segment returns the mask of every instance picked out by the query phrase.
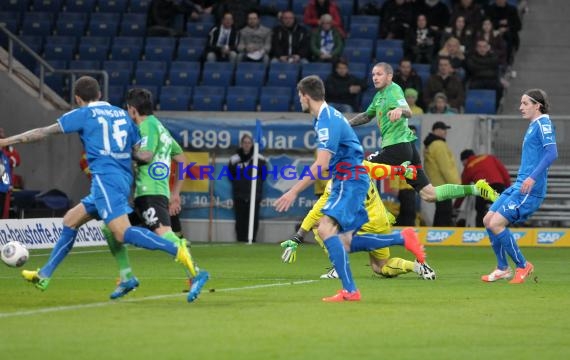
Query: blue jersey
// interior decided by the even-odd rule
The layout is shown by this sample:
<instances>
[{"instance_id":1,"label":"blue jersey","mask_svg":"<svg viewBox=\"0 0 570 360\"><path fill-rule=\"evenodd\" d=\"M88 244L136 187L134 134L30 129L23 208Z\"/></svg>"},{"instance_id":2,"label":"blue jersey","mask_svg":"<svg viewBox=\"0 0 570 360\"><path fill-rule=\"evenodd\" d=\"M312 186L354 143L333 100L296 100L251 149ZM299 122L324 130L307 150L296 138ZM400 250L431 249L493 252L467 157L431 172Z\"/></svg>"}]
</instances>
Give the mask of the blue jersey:
<instances>
[{"instance_id":1,"label":"blue jersey","mask_svg":"<svg viewBox=\"0 0 570 360\"><path fill-rule=\"evenodd\" d=\"M513 187L519 190L524 180L529 177L545 155L544 146L551 144L556 145L555 130L548 115L543 115L530 123L524 137L522 148L521 161L516 181ZM540 197L544 197L546 193L548 171L546 170L535 178L536 182L529 195Z\"/></svg>"},{"instance_id":2,"label":"blue jersey","mask_svg":"<svg viewBox=\"0 0 570 360\"><path fill-rule=\"evenodd\" d=\"M364 154L363 149L356 134L344 116L337 110L330 106L325 102L321 107L318 116L314 121L314 127L317 134L318 143L317 149L323 149L329 151L332 155L329 167L332 179L335 179L337 175L343 177L356 174L355 166L362 164ZM343 170L339 175L339 169Z\"/></svg>"},{"instance_id":3,"label":"blue jersey","mask_svg":"<svg viewBox=\"0 0 570 360\"><path fill-rule=\"evenodd\" d=\"M7 193L10 188L11 184L11 165L9 159L0 147L0 193ZM0 204L0 215L2 212L3 204Z\"/></svg>"},{"instance_id":4,"label":"blue jersey","mask_svg":"<svg viewBox=\"0 0 570 360\"><path fill-rule=\"evenodd\" d=\"M79 133L85 149L90 170L93 175L102 175L106 178L111 179L116 176L120 176L132 183L132 147L140 141L140 135L136 126L125 110L111 105L106 102L99 101L91 103L87 106L70 111L59 118L58 123L64 133Z\"/></svg>"}]
</instances>

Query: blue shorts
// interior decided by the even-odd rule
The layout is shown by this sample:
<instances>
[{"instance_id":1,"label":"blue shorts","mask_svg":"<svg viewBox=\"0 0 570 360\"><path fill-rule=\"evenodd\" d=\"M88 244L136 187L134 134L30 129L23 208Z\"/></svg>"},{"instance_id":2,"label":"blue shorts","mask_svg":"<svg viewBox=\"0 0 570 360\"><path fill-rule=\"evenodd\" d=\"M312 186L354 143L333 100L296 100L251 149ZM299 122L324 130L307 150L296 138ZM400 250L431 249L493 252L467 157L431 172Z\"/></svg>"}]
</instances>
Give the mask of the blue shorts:
<instances>
[{"instance_id":1,"label":"blue shorts","mask_svg":"<svg viewBox=\"0 0 570 360\"><path fill-rule=\"evenodd\" d=\"M129 198L131 187L131 183L130 179L121 179L121 177L113 177L94 175L92 181L90 194L81 200L88 214L94 218L101 219L107 224L116 218L123 215L131 213L133 211L129 204Z\"/></svg>"},{"instance_id":2,"label":"blue shorts","mask_svg":"<svg viewBox=\"0 0 570 360\"><path fill-rule=\"evenodd\" d=\"M534 196L527 194L522 194L519 189L514 188L511 186L501 194L499 198L491 205L489 211L498 212L512 224L522 223L538 209L544 200L544 198Z\"/></svg>"},{"instance_id":3,"label":"blue shorts","mask_svg":"<svg viewBox=\"0 0 570 360\"><path fill-rule=\"evenodd\" d=\"M333 180L331 193L327 201L322 210L322 213L336 220L340 227L340 233L356 231L363 225L368 222L368 217L367 212L364 206L364 202L367 195L369 184L369 180L368 176L359 175L359 179L343 180Z\"/></svg>"}]
</instances>

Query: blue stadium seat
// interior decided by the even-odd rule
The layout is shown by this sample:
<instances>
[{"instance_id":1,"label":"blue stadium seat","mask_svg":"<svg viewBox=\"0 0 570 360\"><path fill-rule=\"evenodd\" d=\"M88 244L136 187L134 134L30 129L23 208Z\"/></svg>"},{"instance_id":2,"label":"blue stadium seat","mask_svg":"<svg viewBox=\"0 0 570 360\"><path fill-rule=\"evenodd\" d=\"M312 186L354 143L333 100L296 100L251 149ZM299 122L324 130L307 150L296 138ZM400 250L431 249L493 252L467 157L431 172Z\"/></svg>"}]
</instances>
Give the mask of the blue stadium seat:
<instances>
[{"instance_id":1,"label":"blue stadium seat","mask_svg":"<svg viewBox=\"0 0 570 360\"><path fill-rule=\"evenodd\" d=\"M101 62L99 61L83 60L73 60L68 63L68 68L71 70L97 70L101 69ZM90 74L86 73L85 75L93 76L93 74Z\"/></svg>"},{"instance_id":2,"label":"blue stadium seat","mask_svg":"<svg viewBox=\"0 0 570 360\"><path fill-rule=\"evenodd\" d=\"M67 76L63 74L50 72L45 71L44 76L44 80L46 85L61 96L65 96L66 89L65 88L67 81ZM67 68L67 61L57 60L51 60L47 62L55 69L62 70ZM37 64L34 72L38 77L40 73L40 68Z\"/></svg>"},{"instance_id":3,"label":"blue stadium seat","mask_svg":"<svg viewBox=\"0 0 570 360\"><path fill-rule=\"evenodd\" d=\"M21 30L22 35L29 35L42 36L51 35L52 32L54 15L52 13L42 12L25 12L23 15Z\"/></svg>"},{"instance_id":4,"label":"blue stadium seat","mask_svg":"<svg viewBox=\"0 0 570 360\"><path fill-rule=\"evenodd\" d=\"M108 88L108 92L109 92L106 97L107 100L110 104L121 107L123 104L126 92L125 91L125 86L123 85L110 85ZM105 99L105 95L104 93L104 97Z\"/></svg>"},{"instance_id":5,"label":"blue stadium seat","mask_svg":"<svg viewBox=\"0 0 570 360\"><path fill-rule=\"evenodd\" d=\"M293 111L296 112L302 112L302 108L300 103L300 99L297 92L293 94L292 104L293 106Z\"/></svg>"},{"instance_id":6,"label":"blue stadium seat","mask_svg":"<svg viewBox=\"0 0 570 360\"><path fill-rule=\"evenodd\" d=\"M226 88L221 86L198 86L194 88L194 93L192 99L192 109L196 111L223 111L223 104L225 100L225 94Z\"/></svg>"},{"instance_id":7,"label":"blue stadium seat","mask_svg":"<svg viewBox=\"0 0 570 360\"><path fill-rule=\"evenodd\" d=\"M19 28L20 22L20 14L16 12L0 12L0 25L4 26L8 30L15 34L17 34ZM8 37L2 32L0 35L0 46L5 47L7 50Z\"/></svg>"},{"instance_id":8,"label":"blue stadium seat","mask_svg":"<svg viewBox=\"0 0 570 360\"><path fill-rule=\"evenodd\" d=\"M140 37L116 37L113 39L113 43L111 47L111 59L116 60L121 60L136 61L140 59L143 48L143 44L144 38Z\"/></svg>"},{"instance_id":9,"label":"blue stadium seat","mask_svg":"<svg viewBox=\"0 0 570 360\"><path fill-rule=\"evenodd\" d=\"M312 63L302 64L301 74L301 78L311 75L316 75L320 77L320 78L324 80L333 72L333 67L331 63L325 63L316 62Z\"/></svg>"},{"instance_id":10,"label":"blue stadium seat","mask_svg":"<svg viewBox=\"0 0 570 360\"><path fill-rule=\"evenodd\" d=\"M259 87L241 86L231 86L227 88L226 104L227 102L227 111L256 111L259 93Z\"/></svg>"},{"instance_id":11,"label":"blue stadium seat","mask_svg":"<svg viewBox=\"0 0 570 360\"><path fill-rule=\"evenodd\" d=\"M293 87L297 84L300 71L300 64L280 63L271 63L269 69L268 73L268 77L266 85L270 86L285 87Z\"/></svg>"},{"instance_id":12,"label":"blue stadium seat","mask_svg":"<svg viewBox=\"0 0 570 360\"><path fill-rule=\"evenodd\" d=\"M117 35L120 22L121 14L117 13L93 13L91 15L88 27L88 31L91 36L115 36Z\"/></svg>"},{"instance_id":13,"label":"blue stadium seat","mask_svg":"<svg viewBox=\"0 0 570 360\"><path fill-rule=\"evenodd\" d=\"M377 42L377 46L389 47L396 48L403 48L403 40L397 39L379 39Z\"/></svg>"},{"instance_id":14,"label":"blue stadium seat","mask_svg":"<svg viewBox=\"0 0 570 360\"><path fill-rule=\"evenodd\" d=\"M97 3L97 7L99 12L114 13L122 13L126 11L129 0L98 0Z\"/></svg>"},{"instance_id":15,"label":"blue stadium seat","mask_svg":"<svg viewBox=\"0 0 570 360\"><path fill-rule=\"evenodd\" d=\"M307 3L307 1L305 0L291 0L292 4L291 3L291 8L295 15L303 15L304 13L304 9Z\"/></svg>"},{"instance_id":16,"label":"blue stadium seat","mask_svg":"<svg viewBox=\"0 0 570 360\"><path fill-rule=\"evenodd\" d=\"M368 63L361 63L356 62L352 63L349 63L349 72L353 75L363 79L371 78L368 68L369 67Z\"/></svg>"},{"instance_id":17,"label":"blue stadium seat","mask_svg":"<svg viewBox=\"0 0 570 360\"><path fill-rule=\"evenodd\" d=\"M412 67L421 78L422 80L422 84L425 86L428 80L431 75L431 65L429 64L423 64L416 63L412 64Z\"/></svg>"},{"instance_id":18,"label":"blue stadium seat","mask_svg":"<svg viewBox=\"0 0 570 360\"><path fill-rule=\"evenodd\" d=\"M131 13L123 14L122 20L120 26L120 36L144 36L146 33L146 21L147 15L145 14Z\"/></svg>"},{"instance_id":19,"label":"blue stadium seat","mask_svg":"<svg viewBox=\"0 0 570 360\"><path fill-rule=\"evenodd\" d=\"M341 14L346 16L346 15L350 16L354 11L354 5L355 1L353 0L336 0L336 2ZM346 22L343 24L347 24Z\"/></svg>"},{"instance_id":20,"label":"blue stadium seat","mask_svg":"<svg viewBox=\"0 0 570 360\"><path fill-rule=\"evenodd\" d=\"M362 95L361 100L361 107L362 109L366 109L370 104L376 93L376 89L372 86L373 87L369 87Z\"/></svg>"},{"instance_id":21,"label":"blue stadium seat","mask_svg":"<svg viewBox=\"0 0 570 360\"><path fill-rule=\"evenodd\" d=\"M205 46L207 40L204 38L182 38L179 40L179 44L177 52L176 59L180 61L197 61L201 60L202 56Z\"/></svg>"},{"instance_id":22,"label":"blue stadium seat","mask_svg":"<svg viewBox=\"0 0 570 360\"><path fill-rule=\"evenodd\" d=\"M4 0L0 2L0 10L8 12L20 12L27 11L29 8L31 0Z\"/></svg>"},{"instance_id":23,"label":"blue stadium seat","mask_svg":"<svg viewBox=\"0 0 570 360\"><path fill-rule=\"evenodd\" d=\"M348 40L348 44L351 44L351 39L357 39L355 38L364 39L377 39L379 32L379 22L374 23L358 22L353 19L358 16L353 16L349 27L350 39Z\"/></svg>"},{"instance_id":24,"label":"blue stadium seat","mask_svg":"<svg viewBox=\"0 0 570 360\"><path fill-rule=\"evenodd\" d=\"M73 36L49 36L45 38L44 53L44 58L48 60L55 60L68 61L73 60L76 49L76 38Z\"/></svg>"},{"instance_id":25,"label":"blue stadium seat","mask_svg":"<svg viewBox=\"0 0 570 360\"><path fill-rule=\"evenodd\" d=\"M90 13L94 11L96 0L66 0L65 6L65 10L68 12L73 12Z\"/></svg>"},{"instance_id":26,"label":"blue stadium seat","mask_svg":"<svg viewBox=\"0 0 570 360\"><path fill-rule=\"evenodd\" d=\"M289 9L289 0L259 0L259 4L262 6L272 7L277 10L279 11L283 11Z\"/></svg>"},{"instance_id":27,"label":"blue stadium seat","mask_svg":"<svg viewBox=\"0 0 570 360\"><path fill-rule=\"evenodd\" d=\"M187 22L186 27L186 31L190 37L195 38L207 38L209 33L209 32L214 25L214 22L205 21L203 22Z\"/></svg>"},{"instance_id":28,"label":"blue stadium seat","mask_svg":"<svg viewBox=\"0 0 570 360\"><path fill-rule=\"evenodd\" d=\"M192 87L184 86L165 86L161 88L161 93L159 99L160 106L160 110L179 111L186 111L189 109L190 101L192 94Z\"/></svg>"},{"instance_id":29,"label":"blue stadium seat","mask_svg":"<svg viewBox=\"0 0 570 360\"><path fill-rule=\"evenodd\" d=\"M106 60L109 52L111 38L106 37L86 36L79 39L79 59L84 60L95 60L102 61Z\"/></svg>"},{"instance_id":30,"label":"blue stadium seat","mask_svg":"<svg viewBox=\"0 0 570 360\"><path fill-rule=\"evenodd\" d=\"M144 53L145 60L158 61L165 61L170 62L173 57L176 44L176 39L171 37L147 37Z\"/></svg>"},{"instance_id":31,"label":"blue stadium seat","mask_svg":"<svg viewBox=\"0 0 570 360\"><path fill-rule=\"evenodd\" d=\"M465 108L465 114L496 114L496 91L494 90L468 89L466 93Z\"/></svg>"},{"instance_id":32,"label":"blue stadium seat","mask_svg":"<svg viewBox=\"0 0 570 360\"><path fill-rule=\"evenodd\" d=\"M397 63L403 58L403 49L394 47L385 47L381 45L376 46L376 59L378 62Z\"/></svg>"},{"instance_id":33,"label":"blue stadium seat","mask_svg":"<svg viewBox=\"0 0 570 360\"><path fill-rule=\"evenodd\" d=\"M151 0L138 0L134 1L131 1L130 4L129 8L129 12L134 13L140 13L147 14L150 6Z\"/></svg>"},{"instance_id":34,"label":"blue stadium seat","mask_svg":"<svg viewBox=\"0 0 570 360\"><path fill-rule=\"evenodd\" d=\"M62 9L63 1L64 0L33 0L32 5L33 11L40 11L56 13L60 11Z\"/></svg>"},{"instance_id":35,"label":"blue stadium seat","mask_svg":"<svg viewBox=\"0 0 570 360\"><path fill-rule=\"evenodd\" d=\"M343 58L344 57L350 62L355 62L368 63L371 61L372 57L373 48L369 47L354 47L349 44L344 48L343 54Z\"/></svg>"},{"instance_id":36,"label":"blue stadium seat","mask_svg":"<svg viewBox=\"0 0 570 360\"><path fill-rule=\"evenodd\" d=\"M104 61L102 69L108 72L109 78L109 83L112 85L121 85L130 84L133 75L134 69L134 65L132 61L125 61L112 60L108 61Z\"/></svg>"},{"instance_id":37,"label":"blue stadium seat","mask_svg":"<svg viewBox=\"0 0 570 360\"><path fill-rule=\"evenodd\" d=\"M218 86L229 86L233 80L234 64L226 62L208 62L204 64L202 74L202 78L201 85Z\"/></svg>"},{"instance_id":38,"label":"blue stadium seat","mask_svg":"<svg viewBox=\"0 0 570 360\"><path fill-rule=\"evenodd\" d=\"M84 34L87 23L87 13L60 13L56 22L55 29L56 34L62 36L81 36Z\"/></svg>"},{"instance_id":39,"label":"blue stadium seat","mask_svg":"<svg viewBox=\"0 0 570 360\"><path fill-rule=\"evenodd\" d=\"M262 15L260 18L260 24L271 29L279 24L279 19L278 21L277 17L269 15Z\"/></svg>"},{"instance_id":40,"label":"blue stadium seat","mask_svg":"<svg viewBox=\"0 0 570 360\"><path fill-rule=\"evenodd\" d=\"M238 62L235 73L235 86L251 86L258 87L262 86L265 80L266 69L266 65L264 63L250 62Z\"/></svg>"},{"instance_id":41,"label":"blue stadium seat","mask_svg":"<svg viewBox=\"0 0 570 360\"><path fill-rule=\"evenodd\" d=\"M14 49L14 55L18 61L22 63L24 66L33 71L35 67L37 62L31 55L26 52L19 46L15 44ZM37 36L26 35L18 37L32 50L38 54L41 54L43 50L43 37Z\"/></svg>"},{"instance_id":42,"label":"blue stadium seat","mask_svg":"<svg viewBox=\"0 0 570 360\"><path fill-rule=\"evenodd\" d=\"M260 103L260 110L264 111L285 112L290 111L292 95L292 89L289 87L282 87L266 86L261 88Z\"/></svg>"},{"instance_id":43,"label":"blue stadium seat","mask_svg":"<svg viewBox=\"0 0 570 360\"><path fill-rule=\"evenodd\" d=\"M162 86L165 80L167 72L167 63L160 61L138 61L136 65L135 76L135 83L139 86L143 85L147 86L154 86L158 87Z\"/></svg>"},{"instance_id":44,"label":"blue stadium seat","mask_svg":"<svg viewBox=\"0 0 570 360\"><path fill-rule=\"evenodd\" d=\"M171 62L167 83L171 85L180 86L197 86L200 76L200 66L201 66L199 62L177 61Z\"/></svg>"}]
</instances>

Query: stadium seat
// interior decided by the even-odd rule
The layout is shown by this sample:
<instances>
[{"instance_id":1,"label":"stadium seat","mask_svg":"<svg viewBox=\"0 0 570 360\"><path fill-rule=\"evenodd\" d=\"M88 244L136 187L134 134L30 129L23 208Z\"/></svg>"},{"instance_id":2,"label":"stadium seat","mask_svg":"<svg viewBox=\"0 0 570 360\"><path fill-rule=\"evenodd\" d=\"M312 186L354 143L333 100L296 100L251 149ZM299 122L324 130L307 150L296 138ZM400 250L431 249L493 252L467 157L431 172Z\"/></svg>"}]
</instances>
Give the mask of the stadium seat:
<instances>
[{"instance_id":1,"label":"stadium seat","mask_svg":"<svg viewBox=\"0 0 570 360\"><path fill-rule=\"evenodd\" d=\"M7 12L20 12L27 11L29 8L31 0L4 0L0 2L0 10Z\"/></svg>"},{"instance_id":2,"label":"stadium seat","mask_svg":"<svg viewBox=\"0 0 570 360\"><path fill-rule=\"evenodd\" d=\"M199 62L177 61L173 61L170 66L167 82L169 85L182 86L196 86L200 77L200 66L201 66Z\"/></svg>"},{"instance_id":3,"label":"stadium seat","mask_svg":"<svg viewBox=\"0 0 570 360\"><path fill-rule=\"evenodd\" d=\"M192 87L186 86L165 86L161 88L161 93L159 98L160 110L179 111L186 111L189 109L190 101L192 94Z\"/></svg>"},{"instance_id":4,"label":"stadium seat","mask_svg":"<svg viewBox=\"0 0 570 360\"><path fill-rule=\"evenodd\" d=\"M0 12L0 25L4 26L6 29L15 34L17 34L20 24L20 14L16 12ZM0 46L7 48L7 37L2 31L0 34Z\"/></svg>"},{"instance_id":5,"label":"stadium seat","mask_svg":"<svg viewBox=\"0 0 570 360\"><path fill-rule=\"evenodd\" d=\"M266 65L264 63L250 62L238 62L235 73L235 86L251 86L258 87L262 86L265 80L266 69Z\"/></svg>"},{"instance_id":6,"label":"stadium seat","mask_svg":"<svg viewBox=\"0 0 570 360\"><path fill-rule=\"evenodd\" d=\"M423 64L416 63L412 64L412 67L421 78L422 80L422 84L425 86L428 80L431 75L431 65L429 64Z\"/></svg>"},{"instance_id":7,"label":"stadium seat","mask_svg":"<svg viewBox=\"0 0 570 360\"><path fill-rule=\"evenodd\" d=\"M270 29L271 29L278 25L279 24L279 20L274 16L268 15L263 15L260 17L260 21L261 25L262 25Z\"/></svg>"},{"instance_id":8,"label":"stadium seat","mask_svg":"<svg viewBox=\"0 0 570 360\"><path fill-rule=\"evenodd\" d=\"M304 13L304 9L307 3L307 1L305 0L291 0L291 8L294 14L297 15L303 15Z\"/></svg>"},{"instance_id":9,"label":"stadium seat","mask_svg":"<svg viewBox=\"0 0 570 360\"><path fill-rule=\"evenodd\" d=\"M198 86L194 88L194 93L192 99L192 109L196 111L222 111L225 98L225 87L219 86Z\"/></svg>"},{"instance_id":10,"label":"stadium seat","mask_svg":"<svg viewBox=\"0 0 570 360\"><path fill-rule=\"evenodd\" d=\"M104 93L102 98L106 98L109 103L116 106L122 106L125 95L126 94L124 85L110 85L108 88L108 92L109 92L106 97Z\"/></svg>"},{"instance_id":11,"label":"stadium seat","mask_svg":"<svg viewBox=\"0 0 570 360\"><path fill-rule=\"evenodd\" d=\"M379 39L377 42L377 46L389 47L394 48L403 48L403 40L395 39Z\"/></svg>"},{"instance_id":12,"label":"stadium seat","mask_svg":"<svg viewBox=\"0 0 570 360\"><path fill-rule=\"evenodd\" d=\"M71 70L97 70L101 69L101 62L99 61L85 60L73 60L68 63L68 68ZM93 76L93 74L87 73L84 75L88 75ZM78 75L81 76L82 74Z\"/></svg>"},{"instance_id":13,"label":"stadium seat","mask_svg":"<svg viewBox=\"0 0 570 360\"><path fill-rule=\"evenodd\" d=\"M144 36L146 33L146 21L147 16L146 14L130 13L123 14L123 15L120 27L120 36Z\"/></svg>"},{"instance_id":14,"label":"stadium seat","mask_svg":"<svg viewBox=\"0 0 570 360\"><path fill-rule=\"evenodd\" d=\"M311 75L316 75L320 77L320 78L324 80L333 72L333 68L331 63L325 63L316 62L312 63L307 63L302 65L301 74L301 78Z\"/></svg>"},{"instance_id":15,"label":"stadium seat","mask_svg":"<svg viewBox=\"0 0 570 360\"><path fill-rule=\"evenodd\" d=\"M95 6L96 0L66 0L65 5L65 11L70 12L85 13L87 14L93 12Z\"/></svg>"},{"instance_id":16,"label":"stadium seat","mask_svg":"<svg viewBox=\"0 0 570 360\"><path fill-rule=\"evenodd\" d=\"M151 1L152 0L137 0L135 1L131 1L130 4L129 8L129 12L134 13L139 13L148 14L149 9Z\"/></svg>"},{"instance_id":17,"label":"stadium seat","mask_svg":"<svg viewBox=\"0 0 570 360\"><path fill-rule=\"evenodd\" d=\"M176 39L171 37L147 37L144 53L145 60L158 61L165 61L170 62L173 57L176 44Z\"/></svg>"},{"instance_id":18,"label":"stadium seat","mask_svg":"<svg viewBox=\"0 0 570 360\"><path fill-rule=\"evenodd\" d=\"M302 108L300 103L300 99L297 92L295 92L292 99L293 111L298 112L302 112Z\"/></svg>"},{"instance_id":19,"label":"stadium seat","mask_svg":"<svg viewBox=\"0 0 570 360\"><path fill-rule=\"evenodd\" d=\"M354 10L354 5L355 1L353 0L336 0L336 2L341 14L345 16L349 16L353 14ZM344 22L346 29L347 22Z\"/></svg>"},{"instance_id":20,"label":"stadium seat","mask_svg":"<svg viewBox=\"0 0 570 360\"><path fill-rule=\"evenodd\" d=\"M44 53L44 58L47 60L55 60L68 61L73 60L76 49L76 38L73 36L49 36L45 38Z\"/></svg>"},{"instance_id":21,"label":"stadium seat","mask_svg":"<svg viewBox=\"0 0 570 360\"><path fill-rule=\"evenodd\" d=\"M354 62L369 63L372 58L373 47L354 47L349 44L345 48L343 52L343 56L350 62Z\"/></svg>"},{"instance_id":22,"label":"stadium seat","mask_svg":"<svg viewBox=\"0 0 570 360\"><path fill-rule=\"evenodd\" d=\"M211 86L227 86L231 84L233 76L234 68L234 64L227 62L208 62L204 64L202 75L202 79L201 84Z\"/></svg>"},{"instance_id":23,"label":"stadium seat","mask_svg":"<svg viewBox=\"0 0 570 360\"><path fill-rule=\"evenodd\" d=\"M84 34L87 23L87 13L60 13L56 22L55 29L56 34L60 36L81 36Z\"/></svg>"},{"instance_id":24,"label":"stadium seat","mask_svg":"<svg viewBox=\"0 0 570 360\"><path fill-rule=\"evenodd\" d=\"M61 73L57 73L49 72L44 68L44 83L48 86L54 91L60 95L65 97L65 87L67 79L67 75ZM57 60L51 60L47 62L55 69L63 70L67 68L67 61ZM34 72L38 77L40 73L40 68L37 64Z\"/></svg>"},{"instance_id":25,"label":"stadium seat","mask_svg":"<svg viewBox=\"0 0 570 360\"><path fill-rule=\"evenodd\" d=\"M376 89L372 86L373 87L369 87L362 95L361 100L361 107L362 109L366 109L370 104L376 93Z\"/></svg>"},{"instance_id":26,"label":"stadium seat","mask_svg":"<svg viewBox=\"0 0 570 360\"><path fill-rule=\"evenodd\" d=\"M289 87L282 87L266 86L261 88L260 101L260 110L263 111L286 112L290 111L291 100L292 96L292 89Z\"/></svg>"},{"instance_id":27,"label":"stadium seat","mask_svg":"<svg viewBox=\"0 0 570 360\"><path fill-rule=\"evenodd\" d=\"M361 22L357 22L353 19L358 16L352 16L349 28L350 38L348 41L348 44L352 44L350 39L376 39L378 36L379 30L379 26L378 22L374 23Z\"/></svg>"},{"instance_id":28,"label":"stadium seat","mask_svg":"<svg viewBox=\"0 0 570 360\"><path fill-rule=\"evenodd\" d=\"M110 85L121 85L130 84L133 75L134 65L132 61L123 61L111 60L109 61L104 61L102 69L108 72L109 77L109 81Z\"/></svg>"},{"instance_id":29,"label":"stadium seat","mask_svg":"<svg viewBox=\"0 0 570 360\"><path fill-rule=\"evenodd\" d=\"M22 35L38 36L42 36L51 35L52 32L54 15L52 13L42 12L24 12L23 15L21 30Z\"/></svg>"},{"instance_id":30,"label":"stadium seat","mask_svg":"<svg viewBox=\"0 0 570 360\"><path fill-rule=\"evenodd\" d=\"M26 67L32 71L36 67L37 62L34 58L21 47L15 44L14 49L14 55L18 61L22 63ZM43 37L39 36L27 36L21 36L19 37L30 49L39 54L43 52Z\"/></svg>"},{"instance_id":31,"label":"stadium seat","mask_svg":"<svg viewBox=\"0 0 570 360\"><path fill-rule=\"evenodd\" d=\"M258 99L259 91L259 87L241 86L231 86L227 88L226 104L227 102L227 111L256 111Z\"/></svg>"},{"instance_id":32,"label":"stadium seat","mask_svg":"<svg viewBox=\"0 0 570 360\"><path fill-rule=\"evenodd\" d=\"M135 83L139 86L143 85L146 86L154 86L158 87L162 86L165 80L167 72L167 63L160 61L138 61L136 65L135 76Z\"/></svg>"},{"instance_id":33,"label":"stadium seat","mask_svg":"<svg viewBox=\"0 0 570 360\"><path fill-rule=\"evenodd\" d=\"M39 11L46 12L57 13L62 9L63 1L64 0L33 0L32 5L33 12L34 11Z\"/></svg>"},{"instance_id":34,"label":"stadium seat","mask_svg":"<svg viewBox=\"0 0 570 360\"><path fill-rule=\"evenodd\" d=\"M205 21L203 22L187 22L186 27L186 31L190 37L195 38L207 38L210 30L211 30L214 25L214 22Z\"/></svg>"},{"instance_id":35,"label":"stadium seat","mask_svg":"<svg viewBox=\"0 0 570 360\"><path fill-rule=\"evenodd\" d=\"M468 89L466 93L465 108L465 114L496 114L496 91L494 90Z\"/></svg>"},{"instance_id":36,"label":"stadium seat","mask_svg":"<svg viewBox=\"0 0 570 360\"><path fill-rule=\"evenodd\" d=\"M97 3L97 7L99 12L114 13L122 13L126 11L129 0L98 0Z\"/></svg>"},{"instance_id":37,"label":"stadium seat","mask_svg":"<svg viewBox=\"0 0 570 360\"><path fill-rule=\"evenodd\" d=\"M287 87L292 87L296 86L298 79L300 71L300 64L284 63L271 63L269 69L268 73L267 86Z\"/></svg>"},{"instance_id":38,"label":"stadium seat","mask_svg":"<svg viewBox=\"0 0 570 360\"><path fill-rule=\"evenodd\" d=\"M107 37L86 36L79 39L79 59L84 60L95 60L102 61L106 60L109 52L110 43L111 39Z\"/></svg>"},{"instance_id":39,"label":"stadium seat","mask_svg":"<svg viewBox=\"0 0 570 360\"><path fill-rule=\"evenodd\" d=\"M92 36L116 36L118 32L120 21L121 14L117 13L93 13L91 15L88 27L88 33Z\"/></svg>"},{"instance_id":40,"label":"stadium seat","mask_svg":"<svg viewBox=\"0 0 570 360\"><path fill-rule=\"evenodd\" d=\"M179 44L177 52L176 59L180 61L200 61L205 47L206 42L206 38L182 38L179 40Z\"/></svg>"},{"instance_id":41,"label":"stadium seat","mask_svg":"<svg viewBox=\"0 0 570 360\"><path fill-rule=\"evenodd\" d=\"M380 46L376 46L376 55L375 55L377 62L398 63L403 57L403 49L395 47L386 47L382 45L378 45Z\"/></svg>"},{"instance_id":42,"label":"stadium seat","mask_svg":"<svg viewBox=\"0 0 570 360\"><path fill-rule=\"evenodd\" d=\"M143 49L143 43L144 39L141 37L116 37L113 39L113 43L111 47L111 60L121 60L136 61L140 59Z\"/></svg>"},{"instance_id":43,"label":"stadium seat","mask_svg":"<svg viewBox=\"0 0 570 360\"><path fill-rule=\"evenodd\" d=\"M352 63L349 63L349 72L353 75L358 77L362 79L366 79L371 78L368 68L369 67L368 63L361 63L356 62Z\"/></svg>"},{"instance_id":44,"label":"stadium seat","mask_svg":"<svg viewBox=\"0 0 570 360\"><path fill-rule=\"evenodd\" d=\"M275 9L275 10L282 11L289 9L289 0L259 0L259 5L267 7L271 7Z\"/></svg>"}]
</instances>

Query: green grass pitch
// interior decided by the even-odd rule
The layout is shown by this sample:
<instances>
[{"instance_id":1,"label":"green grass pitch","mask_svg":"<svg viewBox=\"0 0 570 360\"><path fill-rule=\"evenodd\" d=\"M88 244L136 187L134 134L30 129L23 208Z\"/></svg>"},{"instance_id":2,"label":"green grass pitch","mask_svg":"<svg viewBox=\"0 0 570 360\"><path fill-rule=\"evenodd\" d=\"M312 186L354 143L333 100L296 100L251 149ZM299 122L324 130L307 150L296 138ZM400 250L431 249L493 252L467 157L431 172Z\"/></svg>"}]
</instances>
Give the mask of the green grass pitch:
<instances>
[{"instance_id":1,"label":"green grass pitch","mask_svg":"<svg viewBox=\"0 0 570 360\"><path fill-rule=\"evenodd\" d=\"M412 273L393 279L384 279L373 276L367 262L367 254L351 254L352 272L364 298L360 303L322 303L321 297L331 295L340 287L338 280L319 280L329 261L317 245L302 245L295 264L280 263L281 248L277 245L196 244L191 250L199 264L211 272L211 278L196 303L187 304L183 269L162 253L137 250L131 251L131 263L141 283L140 288L119 301L108 301L108 296L113 289L117 271L113 259L104 248L75 249L57 271L47 291L42 293L24 282L19 275L19 270L0 266L0 359L412 359L570 359L570 248L524 248L524 253L536 268L535 276L523 285L511 285L505 282L487 284L480 281L480 276L495 267L491 248L428 247L428 260L438 273L438 281L421 281ZM32 269L46 262L48 250L35 250L25 268ZM392 248L392 256L412 258L400 248Z\"/></svg>"}]
</instances>

